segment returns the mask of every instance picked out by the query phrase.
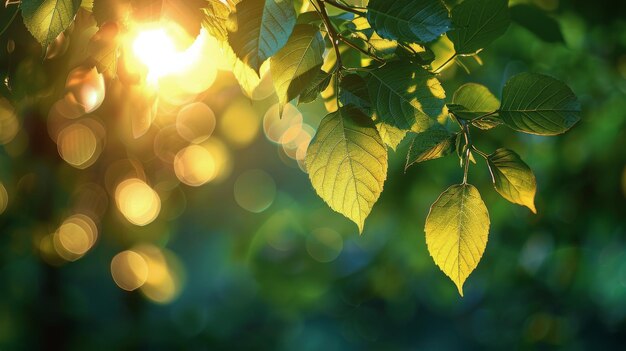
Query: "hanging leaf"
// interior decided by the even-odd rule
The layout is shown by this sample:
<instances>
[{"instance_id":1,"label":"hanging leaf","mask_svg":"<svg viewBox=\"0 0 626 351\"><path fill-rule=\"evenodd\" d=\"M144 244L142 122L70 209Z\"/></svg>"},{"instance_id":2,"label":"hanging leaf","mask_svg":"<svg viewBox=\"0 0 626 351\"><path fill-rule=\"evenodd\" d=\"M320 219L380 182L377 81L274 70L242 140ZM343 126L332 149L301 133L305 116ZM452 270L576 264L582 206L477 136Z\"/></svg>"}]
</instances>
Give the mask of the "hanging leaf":
<instances>
[{"instance_id":1,"label":"hanging leaf","mask_svg":"<svg viewBox=\"0 0 626 351\"><path fill-rule=\"evenodd\" d=\"M533 213L537 213L534 203L534 199L536 191L536 182L534 174L527 164L523 162L519 156L514 152L507 149L501 148L489 155L487 159L494 186L497 192L510 202L528 207Z\"/></svg>"},{"instance_id":2,"label":"hanging leaf","mask_svg":"<svg viewBox=\"0 0 626 351\"><path fill-rule=\"evenodd\" d=\"M355 222L362 233L365 220L383 190L383 186L387 173L387 151L379 135L370 118L352 106L345 106L328 115L322 120L315 136L309 146L305 161L307 171L312 184L319 196L326 201L331 208Z\"/></svg>"},{"instance_id":3,"label":"hanging leaf","mask_svg":"<svg viewBox=\"0 0 626 351\"><path fill-rule=\"evenodd\" d=\"M457 54L473 54L484 48L496 39L505 33L510 23L510 16L508 6L508 0L467 0L453 8L451 13L453 25L453 29L448 32L448 37L454 44L455 50Z\"/></svg>"},{"instance_id":4,"label":"hanging leaf","mask_svg":"<svg viewBox=\"0 0 626 351\"><path fill-rule=\"evenodd\" d=\"M45 51L48 46L58 35L69 27L73 20L81 4L81 0L22 0L21 5L22 16L25 25L34 38L41 44Z\"/></svg>"},{"instance_id":5,"label":"hanging leaf","mask_svg":"<svg viewBox=\"0 0 626 351\"><path fill-rule=\"evenodd\" d=\"M389 63L381 68L371 70L365 78L375 119L382 138L386 144L395 149L408 131L420 132L425 130L431 126L437 116L441 114L444 103L445 93L440 83L435 76L418 65L403 61Z\"/></svg>"},{"instance_id":6,"label":"hanging leaf","mask_svg":"<svg viewBox=\"0 0 626 351\"><path fill-rule=\"evenodd\" d=\"M209 34L222 41L227 40L228 31L227 30L228 20L230 12L230 8L220 0L207 0L205 7L202 8L202 24Z\"/></svg>"},{"instance_id":7,"label":"hanging leaf","mask_svg":"<svg viewBox=\"0 0 626 351\"><path fill-rule=\"evenodd\" d=\"M454 152L455 146L456 134L451 133L437 123L434 126L423 132L415 134L411 143L407 156L407 161L405 166L405 170L413 164L446 156Z\"/></svg>"},{"instance_id":8,"label":"hanging leaf","mask_svg":"<svg viewBox=\"0 0 626 351\"><path fill-rule=\"evenodd\" d=\"M551 43L565 42L558 22L553 18L549 16L543 11L535 6L524 4L519 4L510 8L511 18L514 22L528 30L542 40Z\"/></svg>"},{"instance_id":9,"label":"hanging leaf","mask_svg":"<svg viewBox=\"0 0 626 351\"><path fill-rule=\"evenodd\" d=\"M262 63L281 49L287 42L296 22L296 14L291 1L285 0L243 0L237 4L234 16L236 24L235 29L230 31L228 35L228 40L233 50L242 61L251 67L258 73Z\"/></svg>"},{"instance_id":10,"label":"hanging leaf","mask_svg":"<svg viewBox=\"0 0 626 351\"><path fill-rule=\"evenodd\" d=\"M442 193L432 206L425 223L426 243L430 254L437 265L456 285L461 296L463 296L463 285L466 279L477 266L483 254L487 244L490 221L487 209L477 189L469 184L461 184L452 186Z\"/></svg>"},{"instance_id":11,"label":"hanging leaf","mask_svg":"<svg viewBox=\"0 0 626 351\"><path fill-rule=\"evenodd\" d=\"M467 120L471 120L494 112L499 109L500 104L499 100L490 92L488 88L482 85L474 83L467 83L458 88L454 94L452 100L452 104L448 104L449 111L459 118ZM501 123L497 116L492 115L473 122L472 124L481 129L490 129Z\"/></svg>"},{"instance_id":12,"label":"hanging leaf","mask_svg":"<svg viewBox=\"0 0 626 351\"><path fill-rule=\"evenodd\" d=\"M426 43L435 40L449 29L451 25L448 10L441 0L404 0L400 1L380 0L371 0L368 5L367 19L371 26L382 38L402 41L410 43Z\"/></svg>"},{"instance_id":13,"label":"hanging leaf","mask_svg":"<svg viewBox=\"0 0 626 351\"><path fill-rule=\"evenodd\" d=\"M325 90L328 86L332 78L332 74L321 70L318 70L314 77L307 85L299 96L298 99L298 104L306 103L310 103L316 100L320 96L321 92Z\"/></svg>"},{"instance_id":14,"label":"hanging leaf","mask_svg":"<svg viewBox=\"0 0 626 351\"><path fill-rule=\"evenodd\" d=\"M364 113L369 115L370 113L371 105L365 80L357 74L351 74L344 77L343 78L340 83L340 99L343 105L352 105L360 109Z\"/></svg>"},{"instance_id":15,"label":"hanging leaf","mask_svg":"<svg viewBox=\"0 0 626 351\"><path fill-rule=\"evenodd\" d=\"M323 63L324 42L318 29L311 25L297 25L294 29L288 41L283 48L272 57L270 63L270 69L274 85L279 101L281 107L298 96L318 74Z\"/></svg>"},{"instance_id":16,"label":"hanging leaf","mask_svg":"<svg viewBox=\"0 0 626 351\"><path fill-rule=\"evenodd\" d=\"M521 73L511 78L504 87L502 95L502 104L499 110L499 114L504 123L512 129L522 132L540 135L555 135L563 133L571 128L580 118L580 105L575 95L568 86L556 79L545 75L532 73Z\"/></svg>"}]
</instances>

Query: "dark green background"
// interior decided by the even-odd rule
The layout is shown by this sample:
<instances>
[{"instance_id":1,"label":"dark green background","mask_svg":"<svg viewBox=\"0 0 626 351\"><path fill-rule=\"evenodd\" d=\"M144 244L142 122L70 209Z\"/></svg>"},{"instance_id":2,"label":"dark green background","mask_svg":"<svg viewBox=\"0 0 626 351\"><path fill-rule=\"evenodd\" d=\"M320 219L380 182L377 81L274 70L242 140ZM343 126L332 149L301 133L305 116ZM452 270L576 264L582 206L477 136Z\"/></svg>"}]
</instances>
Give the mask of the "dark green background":
<instances>
[{"instance_id":1,"label":"dark green background","mask_svg":"<svg viewBox=\"0 0 626 351\"><path fill-rule=\"evenodd\" d=\"M168 225L168 234L154 242L173 251L181 259L187 276L184 288L177 300L165 305L154 304L137 293L122 292L111 279L109 266L112 256L128 247L117 236L129 227L120 224L111 205L100 229L100 239L92 251L78 261L55 268L43 262L32 244L35 229L56 224L81 173L62 163L35 113L27 111L21 117L33 143L19 159L12 159L0 148L0 179L13 184L25 174L36 174L34 183L13 195L11 206L0 217L0 349L71 349L75 350L152 349L380 350L531 349L601 350L622 349L626 343L626 14L625 2L555 0L538 3L557 4L555 12L567 44L546 44L516 24L480 55L485 66L472 65L472 74L445 72L442 79L449 96L462 83L472 81L487 85L497 96L507 78L521 71L544 72L565 81L578 96L583 107L582 120L569 132L559 137L540 137L518 134L504 127L474 136L479 147L488 152L502 146L516 150L537 174L537 215L504 201L493 189L483 160L471 168L470 181L479 188L490 212L491 226L488 245L482 260L465 284L465 298L459 297L454 285L434 264L425 247L423 225L430 205L445 188L460 181L462 172L455 157L422 163L403 173L404 144L392 157L384 192L359 237L355 225L327 208L313 191L305 174L280 162L274 145L260 137L252 146L236 151L234 176L249 168L262 168L275 178L279 194L270 208L261 214L247 213L235 203L232 193L233 178L219 185L185 189L187 210ZM321 224L339 231L344 239L343 253L331 263L320 263L309 257L304 244L308 233ZM267 235L278 235L289 242L290 250L279 252L267 243ZM288 218L280 225L264 225L273 217Z\"/></svg>"}]
</instances>

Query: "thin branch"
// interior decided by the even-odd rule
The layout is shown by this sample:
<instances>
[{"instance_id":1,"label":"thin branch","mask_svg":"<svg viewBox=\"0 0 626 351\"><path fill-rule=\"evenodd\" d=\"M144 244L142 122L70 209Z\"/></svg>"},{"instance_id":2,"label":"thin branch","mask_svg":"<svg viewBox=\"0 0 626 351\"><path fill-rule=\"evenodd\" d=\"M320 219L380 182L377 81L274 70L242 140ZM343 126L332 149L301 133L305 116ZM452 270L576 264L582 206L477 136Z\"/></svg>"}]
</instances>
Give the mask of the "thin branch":
<instances>
[{"instance_id":1,"label":"thin branch","mask_svg":"<svg viewBox=\"0 0 626 351\"><path fill-rule=\"evenodd\" d=\"M367 50L364 49L353 43L346 38L340 35L339 34L338 39L341 41L352 48L362 53L376 61L383 64L386 62L383 59L378 57L372 53Z\"/></svg>"},{"instance_id":2,"label":"thin branch","mask_svg":"<svg viewBox=\"0 0 626 351\"><path fill-rule=\"evenodd\" d=\"M473 145L472 144L472 149L475 151L481 156L486 159L488 158L488 155L485 153L481 151Z\"/></svg>"},{"instance_id":3,"label":"thin branch","mask_svg":"<svg viewBox=\"0 0 626 351\"><path fill-rule=\"evenodd\" d=\"M325 26L335 52L336 56L336 62L334 70L337 72L339 72L343 66L341 61L341 57L338 45L339 43L338 35L333 26L330 19L327 14L325 4L323 0L316 0L317 6L313 4L313 0L309 0L314 6L322 18L323 22Z\"/></svg>"},{"instance_id":4,"label":"thin branch","mask_svg":"<svg viewBox=\"0 0 626 351\"><path fill-rule=\"evenodd\" d=\"M471 153L471 149L473 148L472 141L470 135L468 124L465 121L461 122L461 123L463 127L463 131L466 143L465 147L466 146L464 158L464 170L463 183L461 184L467 184L468 175L469 169L469 165Z\"/></svg>"},{"instance_id":5,"label":"thin branch","mask_svg":"<svg viewBox=\"0 0 626 351\"><path fill-rule=\"evenodd\" d=\"M366 12L360 10L356 8L344 5L333 0L323 0L323 2L327 3L327 4L332 6L357 15L358 16L364 16Z\"/></svg>"},{"instance_id":6,"label":"thin branch","mask_svg":"<svg viewBox=\"0 0 626 351\"><path fill-rule=\"evenodd\" d=\"M9 21L7 23L5 27L0 31L0 35L4 34L5 32L11 25L17 16L17 15L19 11L17 8L16 10ZM8 5L12 4L7 1L6 5Z\"/></svg>"}]
</instances>

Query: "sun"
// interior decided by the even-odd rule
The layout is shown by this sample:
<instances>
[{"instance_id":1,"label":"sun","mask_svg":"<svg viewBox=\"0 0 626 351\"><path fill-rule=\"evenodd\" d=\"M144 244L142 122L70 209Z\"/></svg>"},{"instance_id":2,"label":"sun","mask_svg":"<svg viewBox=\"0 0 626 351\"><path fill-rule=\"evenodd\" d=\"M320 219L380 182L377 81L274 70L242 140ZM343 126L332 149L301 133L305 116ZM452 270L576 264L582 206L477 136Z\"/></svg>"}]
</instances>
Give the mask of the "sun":
<instances>
[{"instance_id":1,"label":"sun","mask_svg":"<svg viewBox=\"0 0 626 351\"><path fill-rule=\"evenodd\" d=\"M153 29L146 29L138 32L132 44L132 50L137 59L147 67L149 72L149 78L157 79L173 71L176 64L177 51L172 37L162 28L155 28Z\"/></svg>"}]
</instances>

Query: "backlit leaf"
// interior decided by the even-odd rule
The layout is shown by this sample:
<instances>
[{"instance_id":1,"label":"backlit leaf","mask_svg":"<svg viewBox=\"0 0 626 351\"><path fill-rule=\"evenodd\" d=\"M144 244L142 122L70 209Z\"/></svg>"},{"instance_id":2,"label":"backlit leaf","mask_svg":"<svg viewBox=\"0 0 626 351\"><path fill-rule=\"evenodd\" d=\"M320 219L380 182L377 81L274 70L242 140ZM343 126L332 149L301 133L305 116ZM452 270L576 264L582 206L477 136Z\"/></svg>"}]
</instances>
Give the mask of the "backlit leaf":
<instances>
[{"instance_id":1,"label":"backlit leaf","mask_svg":"<svg viewBox=\"0 0 626 351\"><path fill-rule=\"evenodd\" d=\"M453 29L448 32L449 39L454 43L455 51L459 54L472 54L482 49L499 37L506 31L510 23L510 16L508 6L508 0L467 0L453 8L451 13L453 25Z\"/></svg>"},{"instance_id":2,"label":"backlit leaf","mask_svg":"<svg viewBox=\"0 0 626 351\"><path fill-rule=\"evenodd\" d=\"M329 114L322 120L315 136L308 149L305 161L307 171L312 184L318 195L324 199L332 209L342 214L357 224L361 233L366 218L383 190L383 186L387 173L387 151L371 119L353 106L344 106L337 111Z\"/></svg>"},{"instance_id":3,"label":"backlit leaf","mask_svg":"<svg viewBox=\"0 0 626 351\"><path fill-rule=\"evenodd\" d=\"M22 0L21 5L22 15L24 23L29 31L42 46L45 51L48 46L59 34L67 29L72 22L81 4L81 0Z\"/></svg>"},{"instance_id":4,"label":"backlit leaf","mask_svg":"<svg viewBox=\"0 0 626 351\"><path fill-rule=\"evenodd\" d=\"M228 33L228 40L233 50L242 61L258 72L262 63L281 49L287 42L296 22L296 14L291 1L287 0L243 0L236 5L236 11L234 15L235 21L234 29Z\"/></svg>"},{"instance_id":5,"label":"backlit leaf","mask_svg":"<svg viewBox=\"0 0 626 351\"><path fill-rule=\"evenodd\" d=\"M442 193L432 206L425 223L426 243L430 254L437 265L456 285L461 296L463 296L463 285L466 279L477 266L483 254L487 244L490 221L487 209L477 189L469 184L461 184L452 186Z\"/></svg>"},{"instance_id":6,"label":"backlit leaf","mask_svg":"<svg viewBox=\"0 0 626 351\"><path fill-rule=\"evenodd\" d=\"M402 41L412 43L412 42L425 43L435 40L449 29L451 25L448 11L441 0L404 0L400 1L380 0L370 0L368 6L367 18L371 26L382 38Z\"/></svg>"},{"instance_id":7,"label":"backlit leaf","mask_svg":"<svg viewBox=\"0 0 626 351\"><path fill-rule=\"evenodd\" d=\"M318 74L323 63L324 42L318 29L311 25L297 25L294 29L287 43L270 61L270 69L272 76L275 89L279 99L279 104L283 106L290 101L298 96Z\"/></svg>"},{"instance_id":8,"label":"backlit leaf","mask_svg":"<svg viewBox=\"0 0 626 351\"><path fill-rule=\"evenodd\" d=\"M502 104L499 110L499 115L505 124L515 130L527 133L541 135L555 135L564 133L580 120L580 105L575 95L569 87L557 79L542 74L528 73L522 73L513 77L506 83L502 95Z\"/></svg>"},{"instance_id":9,"label":"backlit leaf","mask_svg":"<svg viewBox=\"0 0 626 351\"><path fill-rule=\"evenodd\" d=\"M458 117L463 119L470 120L494 112L499 108L500 104L499 100L484 86L476 83L467 83L457 89L452 98L452 102L455 106L448 104L449 110ZM501 123L496 116L491 116L472 123L482 129L490 129Z\"/></svg>"},{"instance_id":10,"label":"backlit leaf","mask_svg":"<svg viewBox=\"0 0 626 351\"><path fill-rule=\"evenodd\" d=\"M536 190L536 182L534 174L527 164L523 162L519 156L514 152L507 149L501 148L489 155L487 159L494 186L497 192L510 202L528 207L534 213L536 213L534 202Z\"/></svg>"},{"instance_id":11,"label":"backlit leaf","mask_svg":"<svg viewBox=\"0 0 626 351\"><path fill-rule=\"evenodd\" d=\"M433 124L435 119L442 111L444 104L445 93L440 83L435 76L418 65L403 61L389 63L381 68L371 70L365 78L372 106L372 111L382 138L386 144L395 149L408 131L420 132L425 130Z\"/></svg>"},{"instance_id":12,"label":"backlit leaf","mask_svg":"<svg viewBox=\"0 0 626 351\"><path fill-rule=\"evenodd\" d=\"M230 13L230 9L226 4L219 0L207 0L206 5L202 9L203 14L202 19L202 24L209 34L220 40L226 40L228 33L227 29L228 19Z\"/></svg>"},{"instance_id":13,"label":"backlit leaf","mask_svg":"<svg viewBox=\"0 0 626 351\"><path fill-rule=\"evenodd\" d=\"M443 127L437 124L434 125L434 126L423 132L415 134L411 143L407 156L406 169L413 164L446 156L455 151L455 145L456 135L448 131Z\"/></svg>"}]
</instances>

